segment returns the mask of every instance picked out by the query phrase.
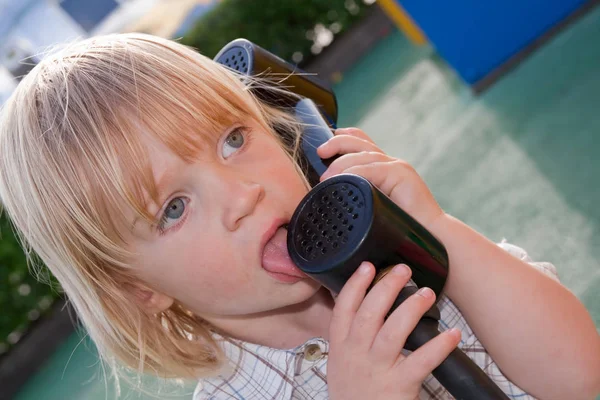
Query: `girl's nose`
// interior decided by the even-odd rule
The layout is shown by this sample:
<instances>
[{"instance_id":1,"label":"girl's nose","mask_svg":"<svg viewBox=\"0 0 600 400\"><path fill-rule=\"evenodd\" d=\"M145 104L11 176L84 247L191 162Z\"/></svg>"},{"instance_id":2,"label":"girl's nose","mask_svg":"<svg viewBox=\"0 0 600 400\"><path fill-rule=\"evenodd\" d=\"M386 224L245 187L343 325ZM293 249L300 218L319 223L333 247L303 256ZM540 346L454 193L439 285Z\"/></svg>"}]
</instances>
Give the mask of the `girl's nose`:
<instances>
[{"instance_id":1,"label":"girl's nose","mask_svg":"<svg viewBox=\"0 0 600 400\"><path fill-rule=\"evenodd\" d=\"M224 194L225 198L222 199L224 206L223 223L228 230L233 231L239 227L243 219L253 213L257 206L264 196L264 189L259 183L240 180L229 184L228 190Z\"/></svg>"}]
</instances>

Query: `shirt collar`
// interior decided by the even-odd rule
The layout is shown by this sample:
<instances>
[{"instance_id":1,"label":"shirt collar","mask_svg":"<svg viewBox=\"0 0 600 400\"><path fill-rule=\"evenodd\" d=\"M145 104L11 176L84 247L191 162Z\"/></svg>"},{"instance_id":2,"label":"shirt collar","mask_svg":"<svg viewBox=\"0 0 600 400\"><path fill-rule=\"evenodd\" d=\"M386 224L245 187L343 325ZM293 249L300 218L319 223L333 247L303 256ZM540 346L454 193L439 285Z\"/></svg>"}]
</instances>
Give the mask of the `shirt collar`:
<instances>
[{"instance_id":1,"label":"shirt collar","mask_svg":"<svg viewBox=\"0 0 600 400\"><path fill-rule=\"evenodd\" d=\"M327 357L329 349L329 342L322 337L315 337L311 338L302 344L292 348L286 349L280 349L223 336L213 331L213 337L225 352L226 357L230 360L229 379L233 379L239 370L244 370L244 367L251 368L250 363L256 366L258 362L266 368L273 368L277 375L291 383L298 372L297 367L299 359L310 357ZM315 355L313 350L317 348L319 354Z\"/></svg>"}]
</instances>

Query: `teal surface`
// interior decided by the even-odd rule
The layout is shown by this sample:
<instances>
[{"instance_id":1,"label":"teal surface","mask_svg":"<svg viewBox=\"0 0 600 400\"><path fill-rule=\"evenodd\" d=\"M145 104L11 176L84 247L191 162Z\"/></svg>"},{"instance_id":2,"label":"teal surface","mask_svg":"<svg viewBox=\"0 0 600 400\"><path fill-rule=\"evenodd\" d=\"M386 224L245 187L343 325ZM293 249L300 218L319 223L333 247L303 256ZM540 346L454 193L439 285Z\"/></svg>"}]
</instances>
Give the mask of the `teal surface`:
<instances>
[{"instance_id":1,"label":"teal surface","mask_svg":"<svg viewBox=\"0 0 600 400\"><path fill-rule=\"evenodd\" d=\"M336 89L340 102L340 126L354 125L363 128L387 152L412 163L428 184L444 208L495 241L505 239L526 249L534 259L552 262L557 266L561 280L587 305L598 327L600 323L600 195L598 180L600 168L600 9L595 9L540 50L482 96L476 97L428 49L412 47L398 32L389 36L351 71L347 73ZM101 369L94 355L93 346L86 342L73 351L80 339L74 336L49 361L18 396L17 400L115 399L113 386L109 381L106 392ZM169 398L164 392L154 397L135 394L124 384L123 397L136 399Z\"/></svg>"},{"instance_id":2,"label":"teal surface","mask_svg":"<svg viewBox=\"0 0 600 400\"><path fill-rule=\"evenodd\" d=\"M17 400L103 400L123 399L128 400L153 399L178 400L191 399L195 384L191 382L165 382L150 378L145 378L139 383L134 380L120 379L118 384L99 363L95 346L86 337L83 341L78 333L71 336L45 364L15 398ZM143 388L144 393L133 388Z\"/></svg>"}]
</instances>

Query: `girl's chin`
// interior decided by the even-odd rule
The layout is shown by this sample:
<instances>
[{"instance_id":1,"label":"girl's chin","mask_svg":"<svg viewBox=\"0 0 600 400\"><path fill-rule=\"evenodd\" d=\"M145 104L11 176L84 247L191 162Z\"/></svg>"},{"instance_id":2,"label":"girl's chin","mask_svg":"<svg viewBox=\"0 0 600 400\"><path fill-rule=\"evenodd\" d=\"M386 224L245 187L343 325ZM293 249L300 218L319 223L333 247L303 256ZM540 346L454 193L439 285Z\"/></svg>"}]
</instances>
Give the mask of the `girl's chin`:
<instances>
[{"instance_id":1,"label":"girl's chin","mask_svg":"<svg viewBox=\"0 0 600 400\"><path fill-rule=\"evenodd\" d=\"M307 284L307 290L306 294L305 301L311 300L312 301L320 301L328 303L334 304L334 298L331 292L327 288L323 286L319 283L311 279Z\"/></svg>"},{"instance_id":2,"label":"girl's chin","mask_svg":"<svg viewBox=\"0 0 600 400\"><path fill-rule=\"evenodd\" d=\"M331 296L330 292L323 286L318 282L314 280L310 279L306 279L289 286L288 289L289 296L294 298L293 304L298 304L306 302L315 300L315 296L322 297Z\"/></svg>"}]
</instances>

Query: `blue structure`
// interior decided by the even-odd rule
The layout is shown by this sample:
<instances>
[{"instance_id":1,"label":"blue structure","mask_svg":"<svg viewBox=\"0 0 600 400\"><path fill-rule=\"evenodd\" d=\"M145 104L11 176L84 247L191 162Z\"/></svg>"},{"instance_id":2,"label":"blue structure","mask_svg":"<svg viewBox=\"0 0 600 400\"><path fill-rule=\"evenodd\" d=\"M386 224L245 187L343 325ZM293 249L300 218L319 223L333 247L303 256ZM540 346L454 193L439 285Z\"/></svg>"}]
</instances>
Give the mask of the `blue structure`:
<instances>
[{"instance_id":1,"label":"blue structure","mask_svg":"<svg viewBox=\"0 0 600 400\"><path fill-rule=\"evenodd\" d=\"M431 0L395 0L399 7L403 8L420 28L439 53L457 72L466 83L473 85L501 66L512 57L530 45L551 29L585 4L594 2L594 0L460 0L451 1Z\"/></svg>"},{"instance_id":2,"label":"blue structure","mask_svg":"<svg viewBox=\"0 0 600 400\"><path fill-rule=\"evenodd\" d=\"M62 0L60 5L78 24L82 26L85 31L89 32L94 28L109 14L117 8L119 4L114 0L96 0L92 1L70 0Z\"/></svg>"}]
</instances>

